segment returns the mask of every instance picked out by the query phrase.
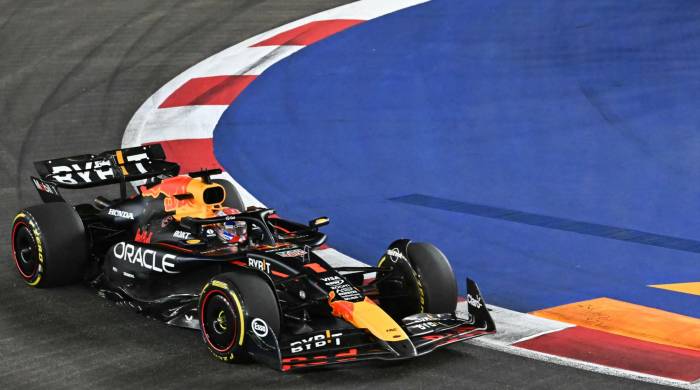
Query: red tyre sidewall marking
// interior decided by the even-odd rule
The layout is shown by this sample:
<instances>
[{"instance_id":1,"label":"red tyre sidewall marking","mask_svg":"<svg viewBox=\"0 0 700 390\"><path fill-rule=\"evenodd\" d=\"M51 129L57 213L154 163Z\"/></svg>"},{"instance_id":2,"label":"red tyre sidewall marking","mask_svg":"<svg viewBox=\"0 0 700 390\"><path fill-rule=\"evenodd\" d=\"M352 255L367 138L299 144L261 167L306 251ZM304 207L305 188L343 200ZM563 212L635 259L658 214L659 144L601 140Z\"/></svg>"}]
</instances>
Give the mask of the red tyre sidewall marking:
<instances>
[{"instance_id":1,"label":"red tyre sidewall marking","mask_svg":"<svg viewBox=\"0 0 700 390\"><path fill-rule=\"evenodd\" d=\"M16 233L19 227L22 226L26 227L29 231L33 239L33 235L29 226L25 221L19 221L14 225L11 237L12 251L15 264L22 278L29 281L35 277L39 267L38 263L33 271L34 272L28 275L24 273L19 263L15 247L15 239Z\"/></svg>"},{"instance_id":2,"label":"red tyre sidewall marking","mask_svg":"<svg viewBox=\"0 0 700 390\"><path fill-rule=\"evenodd\" d=\"M230 342L224 349L220 349L215 346L210 341L209 336L206 330L206 324L204 320L204 313L206 305L210 297L214 294L221 295L234 316L236 315L226 294L223 290L214 290L208 291L204 298L200 307L200 320L201 328L208 345L218 352L221 353L228 353L233 347L236 340L235 333ZM234 320L232 326L236 329L238 328Z\"/></svg>"}]
</instances>

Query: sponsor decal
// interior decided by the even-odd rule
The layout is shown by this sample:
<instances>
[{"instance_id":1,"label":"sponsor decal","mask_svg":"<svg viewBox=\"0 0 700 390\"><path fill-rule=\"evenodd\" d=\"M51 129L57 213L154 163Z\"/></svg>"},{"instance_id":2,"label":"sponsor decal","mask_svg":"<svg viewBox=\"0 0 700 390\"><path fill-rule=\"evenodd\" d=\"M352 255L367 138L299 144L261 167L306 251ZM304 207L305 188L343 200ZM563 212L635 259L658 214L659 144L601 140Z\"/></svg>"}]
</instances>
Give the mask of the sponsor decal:
<instances>
[{"instance_id":1,"label":"sponsor decal","mask_svg":"<svg viewBox=\"0 0 700 390\"><path fill-rule=\"evenodd\" d=\"M215 233L214 229L207 229L206 232L205 231L207 237L215 237L216 235L216 231Z\"/></svg>"},{"instance_id":2,"label":"sponsor decal","mask_svg":"<svg viewBox=\"0 0 700 390\"><path fill-rule=\"evenodd\" d=\"M52 184L47 182L40 181L36 179L32 180L36 188L41 191L57 196L59 196L59 194L58 190L55 185Z\"/></svg>"},{"instance_id":3,"label":"sponsor decal","mask_svg":"<svg viewBox=\"0 0 700 390\"><path fill-rule=\"evenodd\" d=\"M138 228L134 240L137 242L148 244L150 242L153 235L153 232L149 232L145 230L143 231L142 232L140 228Z\"/></svg>"},{"instance_id":4,"label":"sponsor decal","mask_svg":"<svg viewBox=\"0 0 700 390\"><path fill-rule=\"evenodd\" d=\"M481 300L482 298L478 295L475 297L473 297L469 294L468 293L466 299L468 303L468 305L469 305L474 307L478 309L481 309L483 305L482 306Z\"/></svg>"},{"instance_id":5,"label":"sponsor decal","mask_svg":"<svg viewBox=\"0 0 700 390\"><path fill-rule=\"evenodd\" d=\"M186 232L178 230L176 230L173 234L174 238L181 239L189 239L189 238L191 234L190 232Z\"/></svg>"},{"instance_id":6,"label":"sponsor decal","mask_svg":"<svg viewBox=\"0 0 700 390\"><path fill-rule=\"evenodd\" d=\"M264 272L269 273L270 273L270 263L263 259L258 259L248 258L248 266L252 268L255 268Z\"/></svg>"},{"instance_id":7,"label":"sponsor decal","mask_svg":"<svg viewBox=\"0 0 700 390\"><path fill-rule=\"evenodd\" d=\"M51 165L52 175L52 179L65 184L91 183L97 181L102 181L116 177L111 163L107 158L102 160L88 161L83 163L79 162L63 165ZM136 162L141 160L148 159L147 152L133 155L125 155L126 161L131 162ZM140 162L134 165L140 173L146 173L147 171ZM50 160L48 164L53 164Z\"/></svg>"},{"instance_id":8,"label":"sponsor decal","mask_svg":"<svg viewBox=\"0 0 700 390\"><path fill-rule=\"evenodd\" d=\"M121 210L115 209L110 208L108 211L108 215L119 217L121 218L133 220L135 218L134 217L133 213Z\"/></svg>"},{"instance_id":9,"label":"sponsor decal","mask_svg":"<svg viewBox=\"0 0 700 390\"><path fill-rule=\"evenodd\" d=\"M285 251L281 252L278 252L277 255L284 257L301 257L306 255L307 253L305 250L301 249L294 249L292 250Z\"/></svg>"},{"instance_id":10,"label":"sponsor decal","mask_svg":"<svg viewBox=\"0 0 700 390\"><path fill-rule=\"evenodd\" d=\"M437 322L429 321L425 322L419 323L412 325L411 324L411 328L416 328L421 331L426 331L431 330L440 326Z\"/></svg>"},{"instance_id":11,"label":"sponsor decal","mask_svg":"<svg viewBox=\"0 0 700 390\"><path fill-rule=\"evenodd\" d=\"M224 282L216 280L215 280L211 282L211 285L228 290L228 285Z\"/></svg>"},{"instance_id":12,"label":"sponsor decal","mask_svg":"<svg viewBox=\"0 0 700 390\"><path fill-rule=\"evenodd\" d=\"M174 220L174 217L171 215L169 215L162 219L161 223L161 227L164 228Z\"/></svg>"},{"instance_id":13,"label":"sponsor decal","mask_svg":"<svg viewBox=\"0 0 700 390\"><path fill-rule=\"evenodd\" d=\"M268 335L269 329L265 321L260 318L254 318L251 323L252 329L255 335L261 338L263 338Z\"/></svg>"},{"instance_id":14,"label":"sponsor decal","mask_svg":"<svg viewBox=\"0 0 700 390\"><path fill-rule=\"evenodd\" d=\"M400 259L406 261L408 261L406 257L401 253L399 249L395 248L389 248L391 249L387 250L386 254L393 263L395 263Z\"/></svg>"},{"instance_id":15,"label":"sponsor decal","mask_svg":"<svg viewBox=\"0 0 700 390\"><path fill-rule=\"evenodd\" d=\"M175 255L167 254L162 254L150 249L135 246L131 244L123 242L120 242L113 246L113 253L116 258L126 261L132 264L137 264L143 268L156 272L173 273L178 273L174 270L175 264L171 261L177 258Z\"/></svg>"},{"instance_id":16,"label":"sponsor decal","mask_svg":"<svg viewBox=\"0 0 700 390\"><path fill-rule=\"evenodd\" d=\"M83 164L77 163L66 165L55 165L51 166L52 172L52 178L61 183L67 184L90 183L94 181L100 181L109 179L115 176L109 160L105 160L89 161Z\"/></svg>"},{"instance_id":17,"label":"sponsor decal","mask_svg":"<svg viewBox=\"0 0 700 390\"><path fill-rule=\"evenodd\" d=\"M342 278L339 276L335 275L321 278L325 285L331 289L340 299L348 301L355 301L360 300L363 298L359 291L353 286L348 283Z\"/></svg>"},{"instance_id":18,"label":"sponsor decal","mask_svg":"<svg viewBox=\"0 0 700 390\"><path fill-rule=\"evenodd\" d=\"M331 333L329 329L323 334L319 334L294 341L290 343L291 351L293 353L298 353L308 351L319 348L323 348L329 346L341 346L341 340L342 332Z\"/></svg>"}]
</instances>

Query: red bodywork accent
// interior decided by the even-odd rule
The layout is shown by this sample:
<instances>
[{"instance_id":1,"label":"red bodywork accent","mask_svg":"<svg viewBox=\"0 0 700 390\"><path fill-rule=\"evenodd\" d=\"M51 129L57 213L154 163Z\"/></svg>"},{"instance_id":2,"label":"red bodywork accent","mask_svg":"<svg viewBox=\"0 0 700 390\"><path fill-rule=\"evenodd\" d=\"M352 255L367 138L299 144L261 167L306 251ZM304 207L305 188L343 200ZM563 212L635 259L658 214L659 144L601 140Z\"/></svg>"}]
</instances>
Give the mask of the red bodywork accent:
<instances>
[{"instance_id":1,"label":"red bodywork accent","mask_svg":"<svg viewBox=\"0 0 700 390\"><path fill-rule=\"evenodd\" d=\"M303 267L308 268L316 272L317 273L322 273L327 271L326 269L319 264L317 263L311 263L303 265L305 266Z\"/></svg>"},{"instance_id":2,"label":"red bodywork accent","mask_svg":"<svg viewBox=\"0 0 700 390\"><path fill-rule=\"evenodd\" d=\"M290 275L288 275L277 271L271 270L271 274L272 274L279 277L286 278Z\"/></svg>"},{"instance_id":3,"label":"red bodywork accent","mask_svg":"<svg viewBox=\"0 0 700 390\"><path fill-rule=\"evenodd\" d=\"M295 357L283 358L281 367L282 371L288 371L293 368L297 368L322 365L338 362L344 362L356 360L359 351L355 348L353 348L343 352L339 352L334 355L329 356L325 355L321 355L310 357Z\"/></svg>"},{"instance_id":4,"label":"red bodywork accent","mask_svg":"<svg viewBox=\"0 0 700 390\"><path fill-rule=\"evenodd\" d=\"M149 244L153 235L153 232L144 231L142 232L140 228L138 228L135 237L134 241L140 243Z\"/></svg>"}]
</instances>

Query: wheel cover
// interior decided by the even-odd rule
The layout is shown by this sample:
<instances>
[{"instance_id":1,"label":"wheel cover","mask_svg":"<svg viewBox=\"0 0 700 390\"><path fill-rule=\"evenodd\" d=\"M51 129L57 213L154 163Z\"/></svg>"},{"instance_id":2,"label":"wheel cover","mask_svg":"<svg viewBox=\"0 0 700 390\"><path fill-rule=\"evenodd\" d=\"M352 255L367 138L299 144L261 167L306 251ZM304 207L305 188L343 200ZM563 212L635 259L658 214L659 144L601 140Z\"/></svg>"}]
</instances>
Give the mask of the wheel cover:
<instances>
[{"instance_id":1,"label":"wheel cover","mask_svg":"<svg viewBox=\"0 0 700 390\"><path fill-rule=\"evenodd\" d=\"M211 348L220 353L227 353L232 349L237 338L239 330L237 326L238 317L230 300L222 291L216 290L208 291L202 302L200 316L200 321L205 340Z\"/></svg>"},{"instance_id":2,"label":"wheel cover","mask_svg":"<svg viewBox=\"0 0 700 390\"><path fill-rule=\"evenodd\" d=\"M20 221L15 224L12 233L12 239L13 257L17 268L21 276L26 280L31 280L37 273L39 266L38 252L35 238L26 222Z\"/></svg>"}]
</instances>

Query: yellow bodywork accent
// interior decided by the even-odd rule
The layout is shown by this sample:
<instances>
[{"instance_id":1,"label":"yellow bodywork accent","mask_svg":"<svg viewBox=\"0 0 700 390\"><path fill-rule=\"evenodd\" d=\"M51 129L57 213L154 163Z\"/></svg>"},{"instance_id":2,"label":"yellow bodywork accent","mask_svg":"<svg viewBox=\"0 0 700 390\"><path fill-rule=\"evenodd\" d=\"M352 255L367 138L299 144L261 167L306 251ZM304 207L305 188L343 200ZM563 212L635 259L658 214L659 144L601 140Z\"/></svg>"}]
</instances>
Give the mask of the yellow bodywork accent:
<instances>
[{"instance_id":1,"label":"yellow bodywork accent","mask_svg":"<svg viewBox=\"0 0 700 390\"><path fill-rule=\"evenodd\" d=\"M223 202L226 198L226 191L220 184L214 183L206 183L200 178L192 178L185 176L179 176L168 179L164 179L162 183L151 188L142 187L141 192L143 196L149 196L155 198L161 195L165 195L164 204L164 209L169 212L174 211L174 219L178 221L185 217L202 218L211 218L216 216L216 212L223 208ZM206 190L212 188L218 188L222 191L223 195L221 202L207 204L204 200L204 194ZM175 195L192 195L187 199L177 199Z\"/></svg>"},{"instance_id":2,"label":"yellow bodywork accent","mask_svg":"<svg viewBox=\"0 0 700 390\"><path fill-rule=\"evenodd\" d=\"M117 150L119 151L116 151L116 156L118 164L122 165L123 164L124 164L123 152L121 150Z\"/></svg>"},{"instance_id":3,"label":"yellow bodywork accent","mask_svg":"<svg viewBox=\"0 0 700 390\"><path fill-rule=\"evenodd\" d=\"M401 327L385 312L378 306L368 298L365 297L364 301L356 302L342 301L331 301L335 294L332 292L330 304L333 310L332 314L347 321L356 327L362 329L366 329L376 337L381 340L386 341L397 341L406 340L408 337Z\"/></svg>"}]
</instances>

